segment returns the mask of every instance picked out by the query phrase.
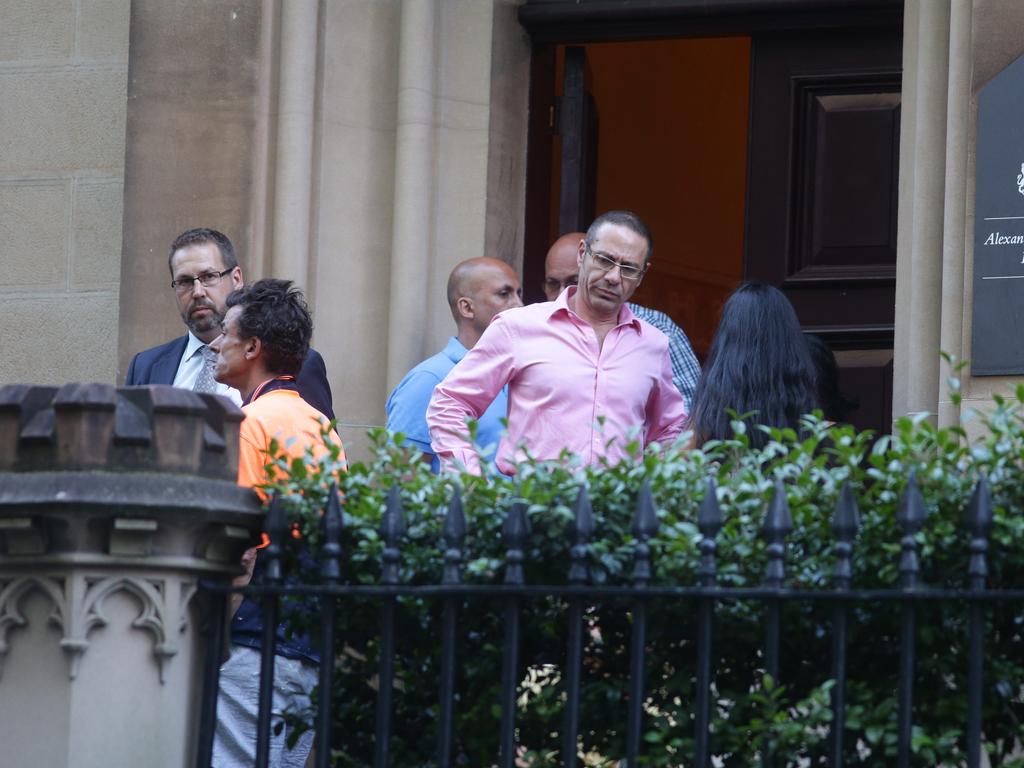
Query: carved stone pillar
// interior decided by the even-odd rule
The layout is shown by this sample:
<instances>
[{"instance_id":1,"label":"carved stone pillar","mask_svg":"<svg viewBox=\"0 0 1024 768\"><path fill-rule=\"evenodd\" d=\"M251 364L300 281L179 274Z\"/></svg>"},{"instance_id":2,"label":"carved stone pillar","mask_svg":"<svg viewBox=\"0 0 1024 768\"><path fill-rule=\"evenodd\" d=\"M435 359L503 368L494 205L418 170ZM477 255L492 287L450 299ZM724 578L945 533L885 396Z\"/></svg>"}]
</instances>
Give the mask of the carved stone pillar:
<instances>
[{"instance_id":1,"label":"carved stone pillar","mask_svg":"<svg viewBox=\"0 0 1024 768\"><path fill-rule=\"evenodd\" d=\"M205 640L204 613L197 587L199 578L227 579L239 572L239 556L261 526L260 506L251 491L236 486L240 410L223 398L167 387L116 388L103 384L68 384L60 388L19 385L0 386L0 741L4 767L187 766L193 760Z\"/></svg>"}]
</instances>

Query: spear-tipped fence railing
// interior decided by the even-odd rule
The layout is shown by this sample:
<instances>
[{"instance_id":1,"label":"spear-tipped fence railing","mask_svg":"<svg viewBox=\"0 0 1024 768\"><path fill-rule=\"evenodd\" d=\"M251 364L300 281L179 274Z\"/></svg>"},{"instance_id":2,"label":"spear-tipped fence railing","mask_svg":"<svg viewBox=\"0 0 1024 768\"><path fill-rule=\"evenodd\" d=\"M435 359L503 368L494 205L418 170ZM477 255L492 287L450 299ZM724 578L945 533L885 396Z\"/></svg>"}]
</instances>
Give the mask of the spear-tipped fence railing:
<instances>
[{"instance_id":1,"label":"spear-tipped fence railing","mask_svg":"<svg viewBox=\"0 0 1024 768\"><path fill-rule=\"evenodd\" d=\"M565 669L566 689L566 702L565 719L562 734L562 752L567 762L574 762L578 751L578 742L584 635L583 621L585 604L583 595L569 597L567 608L568 618L568 644ZM576 501L571 532L574 543L570 553L570 566L568 581L571 586L582 587L588 583L589 569L588 564L590 539L594 532L595 525L587 488L581 487Z\"/></svg>"},{"instance_id":2,"label":"spear-tipped fence railing","mask_svg":"<svg viewBox=\"0 0 1024 768\"><path fill-rule=\"evenodd\" d=\"M440 765L452 765L455 758L453 749L456 687L455 677L456 671L457 630L459 598L452 594L443 598L441 671L440 690L440 709L441 715L438 737L438 756ZM460 488L456 488L446 514L443 526L443 536L445 547L445 561L442 585L457 586L462 582L460 570L466 534L466 524L462 504Z\"/></svg>"},{"instance_id":3,"label":"spear-tipped fence railing","mask_svg":"<svg viewBox=\"0 0 1024 768\"><path fill-rule=\"evenodd\" d=\"M833 651L832 667L835 684L832 691L833 725L831 732L831 765L835 768L840 768L843 763L846 704L847 652L847 636L848 602L836 602L833 612ZM833 575L835 589L840 593L849 591L852 580L852 557L854 540L860 526L859 510L848 480L843 485L833 519L832 529L836 537L835 551L836 559Z\"/></svg>"},{"instance_id":4,"label":"spear-tipped fence railing","mask_svg":"<svg viewBox=\"0 0 1024 768\"><path fill-rule=\"evenodd\" d=\"M321 525L323 540L321 563L321 579L326 587L335 587L340 583L341 569L341 534L343 521L339 494L336 486L331 488ZM331 753L332 710L330 706L321 705L317 707L315 753L315 768L329 768ZM319 601L321 617L320 648L333 648L335 639L335 624L337 601L328 595L321 595ZM325 654L320 667L318 690L321 702L329 701L333 689L334 671L333 654Z\"/></svg>"},{"instance_id":5,"label":"spear-tipped fence railing","mask_svg":"<svg viewBox=\"0 0 1024 768\"><path fill-rule=\"evenodd\" d=\"M261 641L262 651L260 673L261 684L258 697L258 715L256 737L256 768L266 768L269 764L273 690L274 662L277 640L276 634L278 611L278 600L272 599L263 601L262 608L263 631ZM282 567L283 543L286 532L286 519L283 505L279 498L275 497L268 513L268 533L270 541L265 550L265 582L271 588L280 587L283 581Z\"/></svg>"},{"instance_id":6,"label":"spear-tipped fence railing","mask_svg":"<svg viewBox=\"0 0 1024 768\"><path fill-rule=\"evenodd\" d=\"M311 595L319 599L321 649L336 649L335 618L339 601L374 600L381 606L374 761L379 768L388 765L394 706L395 625L400 596L436 600L441 607L436 764L447 768L459 762L455 735L459 701L457 666L460 608L466 600L494 601L502 617L503 643L499 705L502 717L494 745L494 761L502 767L515 765L519 750L516 725L517 693L523 678L521 613L527 601L556 597L565 605L567 641L563 670L565 707L561 722L551 724L560 734L562 765L579 765L582 696L586 683L584 657L587 608L603 601L617 601L629 611L631 624L625 762L631 768L643 760L648 617L660 600L685 600L694 605L696 684L692 703L693 753L682 761L702 768L712 765L712 715L715 679L714 625L717 606L726 601L755 601L764 607L763 671L779 685L784 602L803 601L831 604L831 725L827 751L829 766L844 766L849 658L847 639L852 610L858 605L882 601L899 605L899 666L893 685L897 691L897 765L913 765L914 697L918 610L924 602L967 606L967 717L964 737L967 768L981 766L982 708L986 691L983 676L986 606L993 601L1024 603L1023 589L991 589L987 586L989 538L994 518L986 480L979 479L966 514L969 563L964 589L930 588L923 584L918 537L927 511L912 472L897 507L896 522L901 532L898 589L856 589L853 583L855 541L861 524L853 489L844 484L832 519L834 564L832 584L814 589L786 585L787 538L794 528L783 483L777 482L762 525L768 563L761 587L729 587L720 585L717 541L724 522L714 481L708 480L697 518L699 559L696 585L652 584L659 519L648 483L642 485L631 527L634 540L631 584L618 587L591 583L590 560L596 524L586 488L580 487L571 519L567 580L564 585L527 584L524 567L530 527L525 501L512 502L501 529L505 555L503 584L468 584L461 578L467 529L460 490L454 491L442 529L443 574L439 584L406 584L401 577L402 545L406 527L399 487L391 488L379 528L383 547L379 584L343 583L342 516L338 490L332 489L321 521L320 584L293 584L282 574L282 545L288 532L283 505L274 499L267 520L270 543L262 552L264 578L260 583L241 588L202 584L210 596L210 655L204 667L205 682L197 741L197 766L210 766L227 593L238 592L262 601L264 631L257 727L256 766L267 765L272 714L273 656L280 598ZM324 652L317 698L315 766L331 766L331 707L335 652ZM770 741L759 746L762 766L786 763Z\"/></svg>"}]
</instances>

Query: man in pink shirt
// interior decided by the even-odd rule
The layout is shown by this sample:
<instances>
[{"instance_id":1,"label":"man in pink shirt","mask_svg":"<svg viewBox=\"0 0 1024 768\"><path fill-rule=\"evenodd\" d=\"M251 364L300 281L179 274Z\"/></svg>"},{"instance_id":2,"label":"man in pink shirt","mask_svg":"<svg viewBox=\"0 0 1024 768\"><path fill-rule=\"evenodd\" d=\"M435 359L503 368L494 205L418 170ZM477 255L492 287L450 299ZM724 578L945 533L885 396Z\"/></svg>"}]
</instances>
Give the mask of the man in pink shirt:
<instances>
[{"instance_id":1,"label":"man in pink shirt","mask_svg":"<svg viewBox=\"0 0 1024 768\"><path fill-rule=\"evenodd\" d=\"M479 474L479 460L465 436L466 419L479 417L504 385L509 384L508 435L500 442L496 466L507 475L515 472L515 462L527 454L538 459L557 459L565 448L589 465L604 459L614 464L629 455L628 444L635 440L643 447L652 442L669 443L681 433L686 414L683 401L673 383L666 336L637 317L625 306L649 266L653 242L649 231L638 215L624 211L613 211L596 218L578 249L579 284L565 289L555 301L500 312L467 355L435 389L426 414L432 445L444 468L461 465Z\"/></svg>"}]
</instances>

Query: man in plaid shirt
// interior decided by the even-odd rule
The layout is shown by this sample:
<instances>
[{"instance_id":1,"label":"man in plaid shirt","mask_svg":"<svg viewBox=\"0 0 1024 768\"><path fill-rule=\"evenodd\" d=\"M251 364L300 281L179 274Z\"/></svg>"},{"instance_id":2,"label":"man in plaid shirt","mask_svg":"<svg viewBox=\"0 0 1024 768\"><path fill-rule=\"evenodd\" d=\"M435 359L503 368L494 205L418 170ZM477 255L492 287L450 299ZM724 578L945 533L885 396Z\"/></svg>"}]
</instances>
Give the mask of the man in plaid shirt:
<instances>
[{"instance_id":1,"label":"man in plaid shirt","mask_svg":"<svg viewBox=\"0 0 1024 768\"><path fill-rule=\"evenodd\" d=\"M655 327L667 336L674 384L684 399L687 411L689 412L694 392L700 373L700 367L686 334L663 312L630 302L628 306L635 316ZM583 232L571 232L561 236L553 243L546 256L544 292L549 301L554 301L565 288L578 282L578 258L580 242L586 237Z\"/></svg>"}]
</instances>

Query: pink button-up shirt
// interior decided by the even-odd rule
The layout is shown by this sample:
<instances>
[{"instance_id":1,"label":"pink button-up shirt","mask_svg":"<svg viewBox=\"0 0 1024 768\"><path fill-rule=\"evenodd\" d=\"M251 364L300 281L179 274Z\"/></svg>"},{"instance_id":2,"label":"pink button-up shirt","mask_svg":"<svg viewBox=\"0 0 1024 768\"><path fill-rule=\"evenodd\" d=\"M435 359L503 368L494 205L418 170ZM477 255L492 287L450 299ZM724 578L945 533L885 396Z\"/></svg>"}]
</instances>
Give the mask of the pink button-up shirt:
<instances>
[{"instance_id":1,"label":"pink button-up shirt","mask_svg":"<svg viewBox=\"0 0 1024 768\"><path fill-rule=\"evenodd\" d=\"M509 386L508 435L501 440L496 460L499 470L511 474L516 460L523 457L522 445L537 459L555 459L566 448L590 465L603 457L614 463L628 456L627 444L635 439L643 446L653 442L669 443L681 432L685 418L684 402L673 384L667 337L658 330L635 317L625 304L620 311L618 325L609 331L600 347L594 329L568 307L568 296L577 289L571 286L555 301L507 310L497 315L475 346L435 389L426 414L433 448L446 468L459 461L472 471L479 472L478 460L467 438L466 419L479 417L507 382Z\"/></svg>"}]
</instances>

